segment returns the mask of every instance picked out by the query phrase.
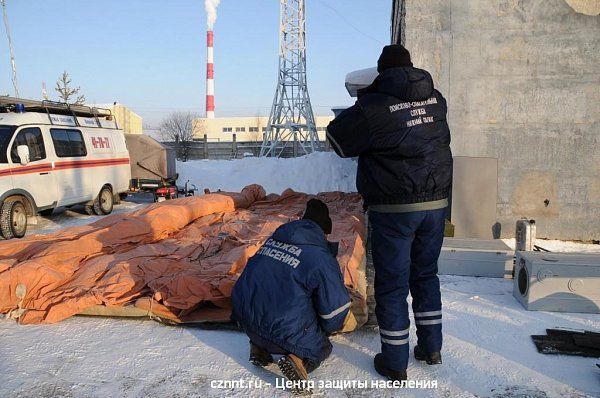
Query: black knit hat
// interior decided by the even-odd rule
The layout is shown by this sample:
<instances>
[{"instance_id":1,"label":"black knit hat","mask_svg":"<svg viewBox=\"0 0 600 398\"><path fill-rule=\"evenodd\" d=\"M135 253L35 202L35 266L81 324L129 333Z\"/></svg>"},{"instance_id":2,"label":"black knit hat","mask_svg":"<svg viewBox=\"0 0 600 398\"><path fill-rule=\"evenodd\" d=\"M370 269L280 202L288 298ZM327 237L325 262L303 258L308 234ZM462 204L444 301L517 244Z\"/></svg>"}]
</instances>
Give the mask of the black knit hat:
<instances>
[{"instance_id":1,"label":"black knit hat","mask_svg":"<svg viewBox=\"0 0 600 398\"><path fill-rule=\"evenodd\" d=\"M380 56L378 60L378 65L377 69L380 74L385 70L389 68L398 67L413 67L409 51L403 46L399 44L395 44L393 45L389 45L384 47Z\"/></svg>"},{"instance_id":2,"label":"black knit hat","mask_svg":"<svg viewBox=\"0 0 600 398\"><path fill-rule=\"evenodd\" d=\"M331 234L332 230L332 221L329 216L329 212L328 208L326 204L320 200L316 199L310 199L307 204L303 219L308 219L313 221L321 227L325 234Z\"/></svg>"}]
</instances>

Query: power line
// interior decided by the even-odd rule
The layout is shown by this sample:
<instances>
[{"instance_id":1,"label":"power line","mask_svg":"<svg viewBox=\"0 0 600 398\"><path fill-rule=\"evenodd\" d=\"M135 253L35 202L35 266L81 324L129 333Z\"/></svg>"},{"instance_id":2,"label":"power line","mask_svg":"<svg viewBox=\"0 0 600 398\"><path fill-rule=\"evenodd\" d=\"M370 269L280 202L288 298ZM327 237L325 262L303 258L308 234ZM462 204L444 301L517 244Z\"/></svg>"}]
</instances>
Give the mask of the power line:
<instances>
[{"instance_id":1,"label":"power line","mask_svg":"<svg viewBox=\"0 0 600 398\"><path fill-rule=\"evenodd\" d=\"M331 10L336 14L345 22L351 27L359 33L368 38L380 44L381 45L385 45L381 41L369 34L363 31L354 24L341 13L339 11L329 4L324 0L321 3L325 6Z\"/></svg>"}]
</instances>

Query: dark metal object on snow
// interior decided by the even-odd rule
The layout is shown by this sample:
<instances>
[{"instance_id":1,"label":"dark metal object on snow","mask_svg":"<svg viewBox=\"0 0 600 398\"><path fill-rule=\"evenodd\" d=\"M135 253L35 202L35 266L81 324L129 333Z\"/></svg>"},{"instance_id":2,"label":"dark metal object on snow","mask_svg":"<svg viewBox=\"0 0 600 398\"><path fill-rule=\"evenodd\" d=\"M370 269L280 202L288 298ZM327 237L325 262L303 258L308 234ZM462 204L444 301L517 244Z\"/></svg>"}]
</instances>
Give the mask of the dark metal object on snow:
<instances>
[{"instance_id":1,"label":"dark metal object on snow","mask_svg":"<svg viewBox=\"0 0 600 398\"><path fill-rule=\"evenodd\" d=\"M546 329L547 335L531 335L532 339L537 348L538 352L545 354L557 354L590 357L600 357L600 333L589 331L583 331L564 329Z\"/></svg>"}]
</instances>

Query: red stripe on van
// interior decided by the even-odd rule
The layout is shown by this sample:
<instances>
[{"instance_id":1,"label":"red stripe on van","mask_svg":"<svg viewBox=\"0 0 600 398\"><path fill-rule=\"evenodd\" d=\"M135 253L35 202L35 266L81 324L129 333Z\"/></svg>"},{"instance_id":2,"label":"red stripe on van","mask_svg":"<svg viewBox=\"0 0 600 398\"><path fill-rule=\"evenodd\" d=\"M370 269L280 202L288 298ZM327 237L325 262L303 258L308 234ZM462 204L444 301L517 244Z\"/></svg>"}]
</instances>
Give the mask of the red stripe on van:
<instances>
[{"instance_id":1,"label":"red stripe on van","mask_svg":"<svg viewBox=\"0 0 600 398\"><path fill-rule=\"evenodd\" d=\"M18 168L8 169L4 170L0 170L0 176L15 174L26 174L38 172L52 171L52 163L45 163L37 165L30 166L26 166Z\"/></svg>"},{"instance_id":2,"label":"red stripe on van","mask_svg":"<svg viewBox=\"0 0 600 398\"><path fill-rule=\"evenodd\" d=\"M95 167L126 164L129 164L129 158L117 158L115 159L99 159L91 160L73 161L55 162L55 170L61 170L75 168L82 168Z\"/></svg>"},{"instance_id":3,"label":"red stripe on van","mask_svg":"<svg viewBox=\"0 0 600 398\"><path fill-rule=\"evenodd\" d=\"M55 162L55 166L53 169L51 163L47 163L36 165L20 167L4 170L0 170L0 177L10 175L17 175L47 172L55 170L60 170L97 167L130 164L130 158L114 158L112 159L105 159L83 160L71 161Z\"/></svg>"}]
</instances>

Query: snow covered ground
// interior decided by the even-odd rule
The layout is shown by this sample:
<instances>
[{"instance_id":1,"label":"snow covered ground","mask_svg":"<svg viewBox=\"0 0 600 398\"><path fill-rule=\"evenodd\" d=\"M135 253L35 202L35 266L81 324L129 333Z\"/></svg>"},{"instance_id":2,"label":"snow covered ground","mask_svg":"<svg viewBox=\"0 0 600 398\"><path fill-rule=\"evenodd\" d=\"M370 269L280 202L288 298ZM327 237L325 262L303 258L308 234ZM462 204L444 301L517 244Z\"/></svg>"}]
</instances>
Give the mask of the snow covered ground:
<instances>
[{"instance_id":1,"label":"snow covered ground","mask_svg":"<svg viewBox=\"0 0 600 398\"><path fill-rule=\"evenodd\" d=\"M29 223L26 235L41 234L55 232L61 229L89 224L102 218L102 216L88 215L84 212L84 206L79 205L68 208L61 207L56 209L51 216L37 216L33 223ZM119 204L115 204L113 210L113 214L125 213L133 211L148 204L153 202L153 195L141 193L139 194L131 195L124 201Z\"/></svg>"},{"instance_id":2,"label":"snow covered ground","mask_svg":"<svg viewBox=\"0 0 600 398\"><path fill-rule=\"evenodd\" d=\"M271 397L291 395L274 387L281 376L275 365L259 370L247 362L247 338L241 332L166 326L150 321L80 317L74 317L58 324L22 326L0 318L0 397L201 397L208 396ZM512 297L512 280L441 276L444 307L444 365L431 367L410 359L409 377L415 380L438 380L438 389L401 391L370 388L370 380L381 380L372 367L372 358L381 349L377 329L364 328L355 333L333 337L333 356L311 376L315 380L367 380L367 389L318 389L314 395L332 397L410 396L425 397L600 397L600 370L595 367L596 359L538 354L530 338L531 334L543 334L546 328L561 327L600 331L600 315L528 312ZM234 161L197 161L178 164L182 183L189 179L201 189L239 190L249 183L260 183L269 192L279 193L286 188L312 193L335 190L354 191L355 165L352 160L342 160L331 154L314 154L300 159L262 159L250 158ZM44 233L91 222L99 217L83 215L80 209L61 210L47 218L40 217L38 225L30 226L28 233ZM539 245L553 251L600 252L600 245L540 240ZM229 388L223 389L213 388L217 380L241 380L274 384L260 389ZM114 208L116 212L131 211L152 201L150 197L134 196ZM411 333L411 347L416 343L413 326ZM505 239L508 245L514 247L514 239Z\"/></svg>"},{"instance_id":3,"label":"snow covered ground","mask_svg":"<svg viewBox=\"0 0 600 398\"><path fill-rule=\"evenodd\" d=\"M0 397L195 397L213 396L260 397L291 396L274 387L281 376L276 366L272 365L265 369L256 368L248 362L248 340L241 332L165 326L152 321L76 317L54 325L21 326L9 321L0 321ZM546 328L557 326L600 331L600 315L590 315L535 312L525 311L512 296L512 280L442 276L442 292L444 304L444 365L431 367L411 359L408 371L411 378L417 380L438 380L438 389L402 391L366 388L340 390L322 389L315 391L315 396L340 397L403 396L428 397L600 397L600 371L595 365L596 359L538 354L530 338L530 334L543 334ZM372 357L380 350L377 329L364 328L356 333L333 337L334 348L332 357L310 376L315 380L368 380L381 380L372 367ZM262 389L213 389L216 380L261 380L274 386L263 385ZM411 347L416 343L413 328L411 332Z\"/></svg>"},{"instance_id":4,"label":"snow covered ground","mask_svg":"<svg viewBox=\"0 0 600 398\"><path fill-rule=\"evenodd\" d=\"M41 216L37 216L37 224L32 225L28 225L27 235L42 233L54 232L60 229L88 224L102 218L102 216L90 215L85 214L82 206L74 206L72 209L62 208L57 209L52 215L45 217ZM130 212L148 204L137 202L129 201L123 201L119 204L114 206L113 214L125 213Z\"/></svg>"}]
</instances>

